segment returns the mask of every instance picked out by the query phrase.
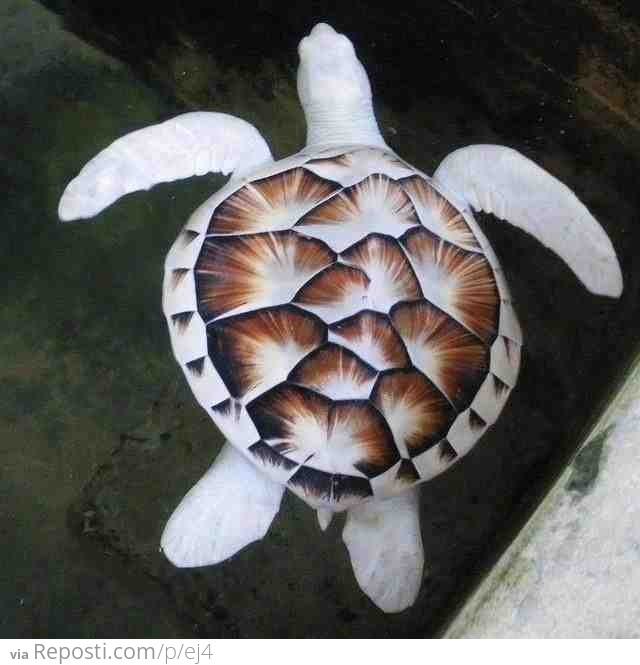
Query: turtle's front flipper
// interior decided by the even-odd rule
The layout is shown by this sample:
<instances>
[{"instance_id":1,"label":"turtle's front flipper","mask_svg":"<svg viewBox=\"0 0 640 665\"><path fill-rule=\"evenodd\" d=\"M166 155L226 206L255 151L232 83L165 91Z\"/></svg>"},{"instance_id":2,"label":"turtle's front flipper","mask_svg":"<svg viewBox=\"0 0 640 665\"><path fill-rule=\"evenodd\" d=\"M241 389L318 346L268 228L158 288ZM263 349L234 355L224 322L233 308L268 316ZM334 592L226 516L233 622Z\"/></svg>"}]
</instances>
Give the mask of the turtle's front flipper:
<instances>
[{"instance_id":1,"label":"turtle's front flipper","mask_svg":"<svg viewBox=\"0 0 640 665\"><path fill-rule=\"evenodd\" d=\"M383 611L389 613L399 612L414 604L421 585L424 560L424 554L419 521L418 487L392 498L366 502L349 509L343 535L343 539L348 549L357 581L364 593Z\"/></svg>"},{"instance_id":2,"label":"turtle's front flipper","mask_svg":"<svg viewBox=\"0 0 640 665\"><path fill-rule=\"evenodd\" d=\"M562 258L591 292L616 298L622 293L622 275L615 251L607 235L595 219L569 188L531 161L513 149L492 145L474 145L455 151L445 158L434 174L435 183L443 186L445 194L464 198L462 202L506 220L532 235Z\"/></svg>"},{"instance_id":3,"label":"turtle's front flipper","mask_svg":"<svg viewBox=\"0 0 640 665\"><path fill-rule=\"evenodd\" d=\"M231 444L226 443L210 469L187 494L171 516L162 535L161 548L169 560L178 567L194 567L214 564L225 560L250 543L263 538L279 509L284 487L271 480L247 460Z\"/></svg>"},{"instance_id":4,"label":"turtle's front flipper","mask_svg":"<svg viewBox=\"0 0 640 665\"><path fill-rule=\"evenodd\" d=\"M209 172L233 173L237 176L272 160L270 149L258 130L252 125L238 118L220 113L194 112L178 116L162 123L135 131L118 139L86 164L77 177L67 186L59 205L59 218L64 221L94 216L127 193L149 189L156 184L205 174Z\"/></svg>"}]
</instances>

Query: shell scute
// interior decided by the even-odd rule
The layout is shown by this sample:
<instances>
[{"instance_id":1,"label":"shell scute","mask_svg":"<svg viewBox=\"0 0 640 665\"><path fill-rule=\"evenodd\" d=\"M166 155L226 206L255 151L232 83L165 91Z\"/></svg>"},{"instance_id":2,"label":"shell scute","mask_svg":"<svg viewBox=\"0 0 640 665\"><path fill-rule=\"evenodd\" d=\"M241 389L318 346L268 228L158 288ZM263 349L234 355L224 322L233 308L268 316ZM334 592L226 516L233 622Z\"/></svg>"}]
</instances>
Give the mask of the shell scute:
<instances>
[{"instance_id":1,"label":"shell scute","mask_svg":"<svg viewBox=\"0 0 640 665\"><path fill-rule=\"evenodd\" d=\"M216 209L211 218L207 233L211 234L232 235L282 230L291 228L302 214L341 188L337 183L321 178L306 169L298 167L245 185L223 201Z\"/></svg>"},{"instance_id":2,"label":"shell scute","mask_svg":"<svg viewBox=\"0 0 640 665\"><path fill-rule=\"evenodd\" d=\"M327 332L325 324L313 315L288 305L264 309L220 320L207 328L209 354L233 396L247 401L286 380L288 374L300 360L326 342Z\"/></svg>"},{"instance_id":3,"label":"shell scute","mask_svg":"<svg viewBox=\"0 0 640 665\"><path fill-rule=\"evenodd\" d=\"M456 412L444 395L421 372L414 370L389 370L381 375L372 394L372 401L384 416L390 427L399 450L405 456L413 457L439 442L445 435L456 416Z\"/></svg>"},{"instance_id":4,"label":"shell scute","mask_svg":"<svg viewBox=\"0 0 640 665\"><path fill-rule=\"evenodd\" d=\"M481 254L468 252L446 241L423 228L409 230L401 239L403 245L420 282L425 298L486 342L492 342L498 332L500 308L500 297L493 272L487 259Z\"/></svg>"},{"instance_id":5,"label":"shell scute","mask_svg":"<svg viewBox=\"0 0 640 665\"><path fill-rule=\"evenodd\" d=\"M382 174L373 174L356 184L341 191L303 216L294 228L307 235L321 239L337 252L342 252L371 233L380 233L397 237L403 234L406 230L419 224L417 214L409 198L402 188L394 181Z\"/></svg>"},{"instance_id":6,"label":"shell scute","mask_svg":"<svg viewBox=\"0 0 640 665\"><path fill-rule=\"evenodd\" d=\"M422 225L435 234L452 243L469 251L482 252L482 248L473 232L465 220L463 214L422 177L415 175L400 181L405 191L412 201L419 215Z\"/></svg>"},{"instance_id":7,"label":"shell scute","mask_svg":"<svg viewBox=\"0 0 640 665\"><path fill-rule=\"evenodd\" d=\"M407 367L411 362L402 339L391 323L388 316L371 310L364 310L352 316L337 322L329 327L329 340L341 345L352 351L370 365L379 370Z\"/></svg>"},{"instance_id":8,"label":"shell scute","mask_svg":"<svg viewBox=\"0 0 640 665\"><path fill-rule=\"evenodd\" d=\"M200 314L208 322L222 316L288 303L302 286L313 276L334 262L335 254L321 241L304 237L290 231L270 233L209 238L205 241L195 267L196 286Z\"/></svg>"}]
</instances>

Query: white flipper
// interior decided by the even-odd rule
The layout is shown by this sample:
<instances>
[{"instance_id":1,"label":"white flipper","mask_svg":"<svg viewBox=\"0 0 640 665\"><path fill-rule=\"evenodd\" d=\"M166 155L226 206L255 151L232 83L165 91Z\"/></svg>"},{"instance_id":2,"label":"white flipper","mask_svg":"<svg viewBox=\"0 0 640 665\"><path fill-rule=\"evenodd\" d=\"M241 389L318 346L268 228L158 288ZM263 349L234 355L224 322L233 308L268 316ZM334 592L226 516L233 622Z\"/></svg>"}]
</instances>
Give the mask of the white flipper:
<instances>
[{"instance_id":1,"label":"white flipper","mask_svg":"<svg viewBox=\"0 0 640 665\"><path fill-rule=\"evenodd\" d=\"M229 443L226 443L211 467L195 486L190 490L170 517L161 539L161 548L169 560L178 567L192 567L216 564L230 557L250 543L263 538L279 509L284 487L276 483L263 474Z\"/></svg>"},{"instance_id":2,"label":"white flipper","mask_svg":"<svg viewBox=\"0 0 640 665\"><path fill-rule=\"evenodd\" d=\"M343 539L348 549L357 581L364 593L383 611L389 613L400 612L413 604L421 587L424 555L419 518L419 497L418 488L413 488L395 497L383 500L373 500L358 505L348 510Z\"/></svg>"},{"instance_id":3,"label":"white flipper","mask_svg":"<svg viewBox=\"0 0 640 665\"><path fill-rule=\"evenodd\" d=\"M479 210L492 213L531 234L565 261L590 292L618 298L622 291L622 275L615 251L607 235L596 220L570 189L533 162L512 149L494 145L473 145L453 152L444 159L434 174L434 180L443 186L447 194L462 196L466 203Z\"/></svg>"},{"instance_id":4,"label":"white flipper","mask_svg":"<svg viewBox=\"0 0 640 665\"><path fill-rule=\"evenodd\" d=\"M255 127L241 119L226 114L206 112L194 112L181 115L161 123L132 132L118 139L87 163L76 178L67 186L59 205L59 218L64 221L93 217L127 193L149 189L156 184L205 174L209 172L233 173L236 177L273 160L268 145Z\"/></svg>"}]
</instances>

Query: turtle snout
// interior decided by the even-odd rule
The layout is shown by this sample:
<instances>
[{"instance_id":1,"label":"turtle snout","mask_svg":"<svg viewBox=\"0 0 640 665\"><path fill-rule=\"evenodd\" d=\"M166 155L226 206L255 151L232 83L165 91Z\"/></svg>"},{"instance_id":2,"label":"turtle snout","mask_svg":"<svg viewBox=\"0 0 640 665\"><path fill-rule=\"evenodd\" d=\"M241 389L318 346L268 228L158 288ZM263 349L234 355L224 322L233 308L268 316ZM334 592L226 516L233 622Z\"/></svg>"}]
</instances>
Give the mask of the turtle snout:
<instances>
[{"instance_id":1,"label":"turtle snout","mask_svg":"<svg viewBox=\"0 0 640 665\"><path fill-rule=\"evenodd\" d=\"M311 31L309 37L316 37L324 35L336 35L338 34L333 27L326 23L321 22L315 25Z\"/></svg>"},{"instance_id":2,"label":"turtle snout","mask_svg":"<svg viewBox=\"0 0 640 665\"><path fill-rule=\"evenodd\" d=\"M326 59L346 51L353 51L353 47L351 41L344 35L337 32L329 25L325 23L318 23L311 31L308 36L303 38L299 45L299 54L301 59L305 59L309 57L316 59L320 58Z\"/></svg>"}]
</instances>

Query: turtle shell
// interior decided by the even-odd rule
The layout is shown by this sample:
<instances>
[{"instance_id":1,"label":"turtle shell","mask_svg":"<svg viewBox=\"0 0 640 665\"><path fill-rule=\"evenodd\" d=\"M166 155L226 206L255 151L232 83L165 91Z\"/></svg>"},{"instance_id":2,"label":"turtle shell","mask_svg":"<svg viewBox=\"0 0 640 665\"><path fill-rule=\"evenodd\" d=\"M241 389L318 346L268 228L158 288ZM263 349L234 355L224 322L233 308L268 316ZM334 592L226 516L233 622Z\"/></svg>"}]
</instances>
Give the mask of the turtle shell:
<instances>
[{"instance_id":1,"label":"turtle shell","mask_svg":"<svg viewBox=\"0 0 640 665\"><path fill-rule=\"evenodd\" d=\"M441 473L467 453L499 415L518 376L522 337L498 261L469 211L458 209L428 178L387 151L353 148L313 155L301 155L273 164L250 179L230 183L194 213L171 249L165 265L164 305L174 352L195 395L230 442L273 479L284 484L312 506L341 510L365 499L392 495Z\"/></svg>"}]
</instances>

